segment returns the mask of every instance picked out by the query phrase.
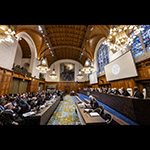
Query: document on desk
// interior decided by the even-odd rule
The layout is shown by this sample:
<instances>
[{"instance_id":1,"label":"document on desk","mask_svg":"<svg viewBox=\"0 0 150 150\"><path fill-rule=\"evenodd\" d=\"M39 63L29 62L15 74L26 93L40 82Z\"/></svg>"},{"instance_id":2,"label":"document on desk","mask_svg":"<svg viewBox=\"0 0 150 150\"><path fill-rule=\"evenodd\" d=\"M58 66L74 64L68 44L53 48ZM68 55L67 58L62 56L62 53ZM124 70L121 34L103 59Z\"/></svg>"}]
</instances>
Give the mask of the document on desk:
<instances>
[{"instance_id":1,"label":"document on desk","mask_svg":"<svg viewBox=\"0 0 150 150\"><path fill-rule=\"evenodd\" d=\"M40 107L41 109L45 108L45 105L41 105Z\"/></svg>"},{"instance_id":2,"label":"document on desk","mask_svg":"<svg viewBox=\"0 0 150 150\"><path fill-rule=\"evenodd\" d=\"M84 109L85 112L89 112L93 110L92 109Z\"/></svg>"},{"instance_id":3,"label":"document on desk","mask_svg":"<svg viewBox=\"0 0 150 150\"><path fill-rule=\"evenodd\" d=\"M35 114L35 112L31 112L33 111L22 114L23 117L27 117Z\"/></svg>"},{"instance_id":4,"label":"document on desk","mask_svg":"<svg viewBox=\"0 0 150 150\"><path fill-rule=\"evenodd\" d=\"M96 117L101 116L96 112L93 112L89 113L91 117Z\"/></svg>"}]
</instances>

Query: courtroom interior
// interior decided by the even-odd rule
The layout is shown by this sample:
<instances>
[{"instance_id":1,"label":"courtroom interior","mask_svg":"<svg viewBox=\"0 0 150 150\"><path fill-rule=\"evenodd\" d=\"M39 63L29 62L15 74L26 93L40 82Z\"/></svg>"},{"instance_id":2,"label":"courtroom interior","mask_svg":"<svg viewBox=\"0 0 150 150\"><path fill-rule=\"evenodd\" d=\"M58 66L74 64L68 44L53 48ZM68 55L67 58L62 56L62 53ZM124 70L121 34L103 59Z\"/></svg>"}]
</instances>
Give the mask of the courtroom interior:
<instances>
[{"instance_id":1,"label":"courtroom interior","mask_svg":"<svg viewBox=\"0 0 150 150\"><path fill-rule=\"evenodd\" d=\"M48 126L57 125L103 125L107 126L114 125L150 125L150 25L49 25L0 25L0 126L5 126L9 125L13 126L38 125L44 125Z\"/></svg>"}]
</instances>

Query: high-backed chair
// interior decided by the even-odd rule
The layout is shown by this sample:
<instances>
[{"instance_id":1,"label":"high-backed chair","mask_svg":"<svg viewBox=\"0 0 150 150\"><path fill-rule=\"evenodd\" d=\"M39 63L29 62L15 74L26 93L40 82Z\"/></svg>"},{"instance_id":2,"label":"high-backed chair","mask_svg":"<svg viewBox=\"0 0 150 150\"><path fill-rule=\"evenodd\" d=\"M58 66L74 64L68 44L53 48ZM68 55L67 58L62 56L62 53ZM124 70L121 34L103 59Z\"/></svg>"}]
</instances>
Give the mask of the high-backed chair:
<instances>
[{"instance_id":1,"label":"high-backed chair","mask_svg":"<svg viewBox=\"0 0 150 150\"><path fill-rule=\"evenodd\" d=\"M113 118L113 116L111 114L105 113L106 114L102 114L101 117L105 120L107 124L110 124Z\"/></svg>"}]
</instances>

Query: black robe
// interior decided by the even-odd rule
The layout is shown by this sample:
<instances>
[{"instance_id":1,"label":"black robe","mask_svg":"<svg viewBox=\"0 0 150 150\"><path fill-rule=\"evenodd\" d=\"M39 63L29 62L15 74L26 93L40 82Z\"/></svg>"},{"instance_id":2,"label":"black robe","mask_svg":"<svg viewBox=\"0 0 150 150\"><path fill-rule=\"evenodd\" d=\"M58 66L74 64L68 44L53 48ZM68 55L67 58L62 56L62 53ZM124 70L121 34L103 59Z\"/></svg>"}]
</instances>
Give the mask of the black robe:
<instances>
[{"instance_id":1,"label":"black robe","mask_svg":"<svg viewBox=\"0 0 150 150\"><path fill-rule=\"evenodd\" d=\"M20 124L18 125L22 125L24 122L24 121L21 117L20 118L18 114L11 110L7 110L9 109L5 110L4 110L1 115L1 121L3 124L4 125L12 125L13 121L14 121L18 123Z\"/></svg>"}]
</instances>

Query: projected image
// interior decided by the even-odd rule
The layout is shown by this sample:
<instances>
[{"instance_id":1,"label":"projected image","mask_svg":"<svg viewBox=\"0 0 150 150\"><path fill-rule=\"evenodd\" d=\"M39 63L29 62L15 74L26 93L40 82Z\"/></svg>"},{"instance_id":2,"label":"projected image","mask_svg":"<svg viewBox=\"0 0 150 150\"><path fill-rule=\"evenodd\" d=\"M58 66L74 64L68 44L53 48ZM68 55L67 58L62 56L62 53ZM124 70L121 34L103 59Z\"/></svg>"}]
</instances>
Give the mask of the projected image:
<instances>
[{"instance_id":1,"label":"projected image","mask_svg":"<svg viewBox=\"0 0 150 150\"><path fill-rule=\"evenodd\" d=\"M75 65L71 63L61 63L60 66L60 81L74 81L74 75Z\"/></svg>"},{"instance_id":2,"label":"projected image","mask_svg":"<svg viewBox=\"0 0 150 150\"><path fill-rule=\"evenodd\" d=\"M106 78L107 81L111 81L116 80L127 78L134 77L138 75L137 72L134 60L132 56L131 51L128 51L128 52L122 55L122 56L111 62L105 66L104 66Z\"/></svg>"},{"instance_id":3,"label":"projected image","mask_svg":"<svg viewBox=\"0 0 150 150\"><path fill-rule=\"evenodd\" d=\"M120 70L120 66L118 64L114 64L111 69L112 69L112 73L115 75L119 74Z\"/></svg>"},{"instance_id":4,"label":"projected image","mask_svg":"<svg viewBox=\"0 0 150 150\"><path fill-rule=\"evenodd\" d=\"M90 84L94 84L98 83L97 76L96 72L93 72L93 73L89 75L90 83Z\"/></svg>"}]
</instances>

